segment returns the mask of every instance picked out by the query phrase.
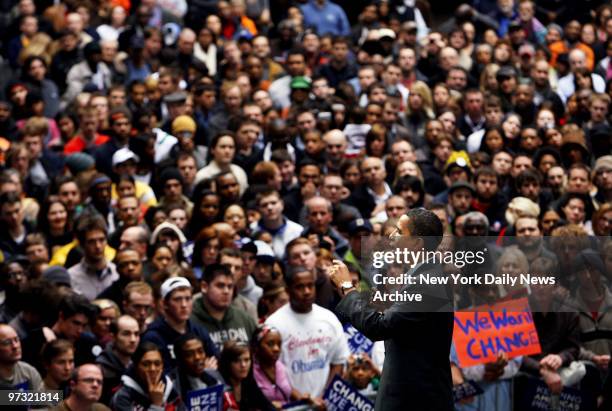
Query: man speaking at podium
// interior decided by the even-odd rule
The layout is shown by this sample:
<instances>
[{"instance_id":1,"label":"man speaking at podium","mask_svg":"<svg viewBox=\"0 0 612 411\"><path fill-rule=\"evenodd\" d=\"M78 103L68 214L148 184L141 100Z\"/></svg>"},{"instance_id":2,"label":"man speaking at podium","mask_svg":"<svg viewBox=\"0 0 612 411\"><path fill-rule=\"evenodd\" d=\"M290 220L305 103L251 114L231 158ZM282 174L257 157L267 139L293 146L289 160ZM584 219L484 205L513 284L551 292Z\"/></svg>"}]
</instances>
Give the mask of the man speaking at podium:
<instances>
[{"instance_id":1,"label":"man speaking at podium","mask_svg":"<svg viewBox=\"0 0 612 411\"><path fill-rule=\"evenodd\" d=\"M438 286L423 294L423 305L419 307L412 303L396 303L380 313L371 303L371 295L367 292L359 292L353 287L348 269L342 262L336 260L329 270L331 279L343 297L336 310L340 316L373 341L384 340L386 352L381 381L375 405L375 411L407 410L414 411L421 410L452 411L453 406L452 383L449 358L453 329L452 292L450 287ZM444 233L442 223L433 212L423 209L413 209L399 219L397 230L402 246L414 250L436 250ZM412 277L424 272L442 276L442 266L426 262L411 268L408 272Z\"/></svg>"}]
</instances>

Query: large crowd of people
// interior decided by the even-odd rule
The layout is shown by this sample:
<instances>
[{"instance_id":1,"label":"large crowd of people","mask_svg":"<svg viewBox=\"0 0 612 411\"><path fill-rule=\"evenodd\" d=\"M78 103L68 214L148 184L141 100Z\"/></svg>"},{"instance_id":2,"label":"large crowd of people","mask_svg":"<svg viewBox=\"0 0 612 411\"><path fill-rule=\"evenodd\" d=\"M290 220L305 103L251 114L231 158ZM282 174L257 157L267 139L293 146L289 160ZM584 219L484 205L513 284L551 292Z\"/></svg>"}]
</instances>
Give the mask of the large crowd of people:
<instances>
[{"instance_id":1,"label":"large crowd of people","mask_svg":"<svg viewBox=\"0 0 612 411\"><path fill-rule=\"evenodd\" d=\"M414 208L427 208L439 217L446 233L440 247L453 248L465 237L475 237L471 245L497 243L499 271L558 275L556 287L528 289L542 353L512 358L502 354L494 362L463 368L453 348L449 355L454 385L474 380L484 392L456 403L456 409L509 410L534 386L543 382L557 402L565 388L577 388L590 408L612 409L610 366L612 339L612 3L605 1L476 0L465 5L422 0L324 0L4 0L0 12L0 389L64 390L59 410L183 410L189 392L223 383L224 409L273 410L295 401L323 410L323 395L332 377L338 374L364 394L375 397L382 370L385 346L377 341L369 352L351 352L344 319L333 310L341 298L326 271L336 259L344 260L361 291L373 287L367 248L394 231L399 217ZM456 295L456 308L472 306L513 292L502 287ZM555 312L553 300L575 301L574 310Z\"/></svg>"}]
</instances>

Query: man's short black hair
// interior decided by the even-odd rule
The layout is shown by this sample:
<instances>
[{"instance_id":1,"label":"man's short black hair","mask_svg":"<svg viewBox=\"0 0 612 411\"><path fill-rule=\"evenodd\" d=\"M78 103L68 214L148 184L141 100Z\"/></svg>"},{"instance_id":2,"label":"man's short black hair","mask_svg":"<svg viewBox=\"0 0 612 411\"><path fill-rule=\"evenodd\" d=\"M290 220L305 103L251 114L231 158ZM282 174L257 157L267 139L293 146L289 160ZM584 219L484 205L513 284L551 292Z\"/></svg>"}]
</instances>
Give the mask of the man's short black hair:
<instances>
[{"instance_id":1,"label":"man's short black hair","mask_svg":"<svg viewBox=\"0 0 612 411\"><path fill-rule=\"evenodd\" d=\"M233 277L231 271L227 266L219 264L211 264L205 268L202 276L202 280L208 284L212 283L217 277L222 276L226 276Z\"/></svg>"},{"instance_id":2,"label":"man's short black hair","mask_svg":"<svg viewBox=\"0 0 612 411\"><path fill-rule=\"evenodd\" d=\"M177 337L173 344L175 356L179 364L184 364L184 359L185 353L183 349L186 343L190 341L195 340L199 341L205 349L205 345L201 338L192 332L189 332Z\"/></svg>"},{"instance_id":3,"label":"man's short black hair","mask_svg":"<svg viewBox=\"0 0 612 411\"><path fill-rule=\"evenodd\" d=\"M308 272L312 274L314 277L314 273L310 270L303 266L290 266L286 271L284 275L284 280L286 285L289 287L292 285L294 280L297 275L304 272Z\"/></svg>"},{"instance_id":4,"label":"man's short black hair","mask_svg":"<svg viewBox=\"0 0 612 411\"><path fill-rule=\"evenodd\" d=\"M107 230L106 222L102 216L98 214L84 213L77 223L76 230L76 234L77 238L82 245L86 239L86 233L97 230L102 231L106 234Z\"/></svg>"},{"instance_id":5,"label":"man's short black hair","mask_svg":"<svg viewBox=\"0 0 612 411\"><path fill-rule=\"evenodd\" d=\"M21 200L19 196L16 192L6 192L0 195L0 206L4 206L6 204L10 204L21 203Z\"/></svg>"},{"instance_id":6,"label":"man's short black hair","mask_svg":"<svg viewBox=\"0 0 612 411\"><path fill-rule=\"evenodd\" d=\"M520 172L516 179L516 188L520 190L523 185L530 182L535 182L539 185L543 184L542 183L542 178L540 174L536 169L532 168L528 168Z\"/></svg>"},{"instance_id":7,"label":"man's short black hair","mask_svg":"<svg viewBox=\"0 0 612 411\"><path fill-rule=\"evenodd\" d=\"M441 241L444 229L442 223L436 214L429 210L422 208L415 208L408 211L406 214L409 218L408 227L412 236L417 237L423 237L427 250L434 250L437 248Z\"/></svg>"},{"instance_id":8,"label":"man's short black hair","mask_svg":"<svg viewBox=\"0 0 612 411\"><path fill-rule=\"evenodd\" d=\"M94 305L90 304L89 300L85 297L81 295L75 294L69 294L64 297L60 303L59 307L59 311L62 315L65 320L76 315L81 314L85 315L88 319L91 322L97 313L97 309Z\"/></svg>"}]
</instances>

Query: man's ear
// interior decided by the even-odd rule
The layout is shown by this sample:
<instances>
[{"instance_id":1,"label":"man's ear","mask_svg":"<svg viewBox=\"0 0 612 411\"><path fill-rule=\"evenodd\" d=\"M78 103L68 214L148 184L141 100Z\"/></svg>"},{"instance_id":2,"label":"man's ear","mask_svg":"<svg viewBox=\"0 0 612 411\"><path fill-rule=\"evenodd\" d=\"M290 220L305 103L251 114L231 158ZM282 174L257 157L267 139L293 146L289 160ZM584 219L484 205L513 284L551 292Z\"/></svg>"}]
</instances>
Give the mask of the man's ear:
<instances>
[{"instance_id":1,"label":"man's ear","mask_svg":"<svg viewBox=\"0 0 612 411\"><path fill-rule=\"evenodd\" d=\"M409 224L410 218L405 214L404 214L399 218L398 225L401 231L400 235L410 235Z\"/></svg>"},{"instance_id":2,"label":"man's ear","mask_svg":"<svg viewBox=\"0 0 612 411\"><path fill-rule=\"evenodd\" d=\"M207 282L205 281L201 281L200 284L200 290L203 295L207 294L208 288L209 286Z\"/></svg>"}]
</instances>

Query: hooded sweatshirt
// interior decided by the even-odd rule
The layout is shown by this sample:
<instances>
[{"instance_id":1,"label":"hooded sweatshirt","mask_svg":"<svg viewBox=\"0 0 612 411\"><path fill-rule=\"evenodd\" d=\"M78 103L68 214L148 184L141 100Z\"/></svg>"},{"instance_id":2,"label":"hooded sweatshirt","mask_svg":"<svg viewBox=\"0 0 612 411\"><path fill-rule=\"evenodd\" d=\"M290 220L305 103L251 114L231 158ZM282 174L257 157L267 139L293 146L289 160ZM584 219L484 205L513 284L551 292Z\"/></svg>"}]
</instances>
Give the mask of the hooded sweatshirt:
<instances>
[{"instance_id":1,"label":"hooded sweatshirt","mask_svg":"<svg viewBox=\"0 0 612 411\"><path fill-rule=\"evenodd\" d=\"M131 371L121 378L122 384L121 388L116 392L111 401L111 409L116 410L145 411L176 411L184 409L179 396L175 390L171 379L167 376L163 377L165 386L163 397L163 405L159 406L151 404L147 390L140 385L135 378L135 372Z\"/></svg>"},{"instance_id":2,"label":"hooded sweatshirt","mask_svg":"<svg viewBox=\"0 0 612 411\"><path fill-rule=\"evenodd\" d=\"M97 357L96 361L102 368L104 378L103 391L101 399L101 402L108 403L114 392L116 392L121 383L121 377L125 372L127 368L120 360L118 356L113 352L113 343L110 343L101 354Z\"/></svg>"},{"instance_id":3,"label":"hooded sweatshirt","mask_svg":"<svg viewBox=\"0 0 612 411\"><path fill-rule=\"evenodd\" d=\"M222 320L219 321L211 316L204 305L204 298L201 297L194 300L193 309L191 320L206 328L211 338L217 346L220 351L226 341L235 340L248 344L257 326L255 321L244 311L231 305L228 308Z\"/></svg>"}]
</instances>

